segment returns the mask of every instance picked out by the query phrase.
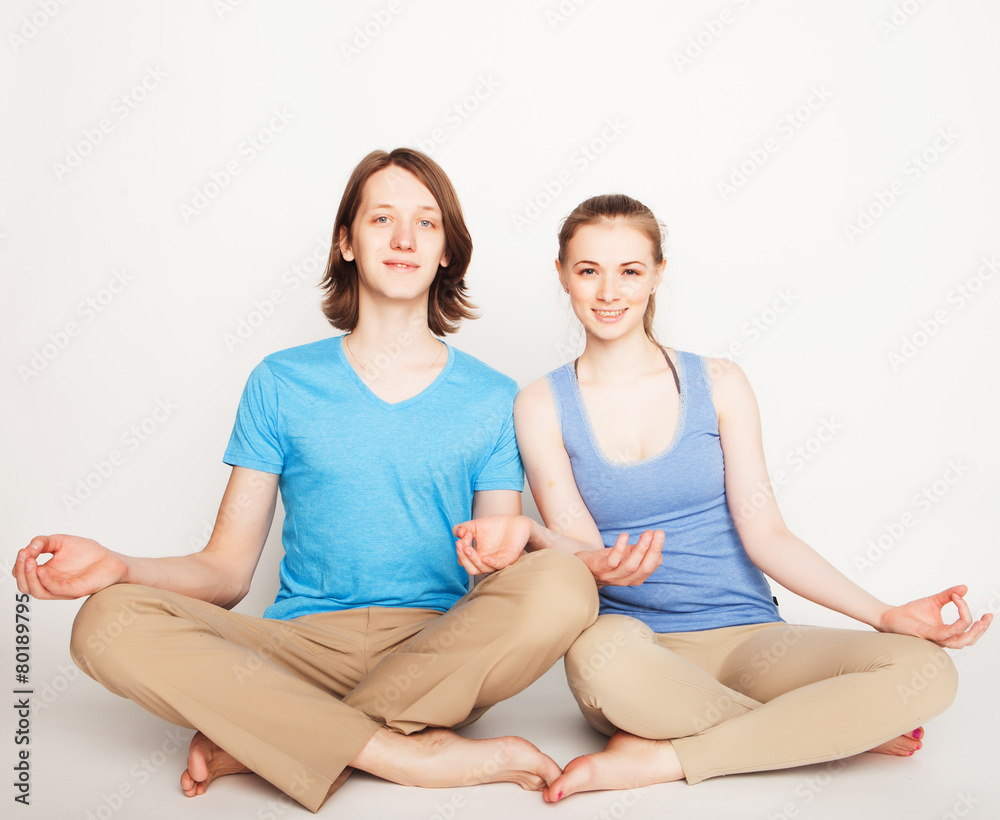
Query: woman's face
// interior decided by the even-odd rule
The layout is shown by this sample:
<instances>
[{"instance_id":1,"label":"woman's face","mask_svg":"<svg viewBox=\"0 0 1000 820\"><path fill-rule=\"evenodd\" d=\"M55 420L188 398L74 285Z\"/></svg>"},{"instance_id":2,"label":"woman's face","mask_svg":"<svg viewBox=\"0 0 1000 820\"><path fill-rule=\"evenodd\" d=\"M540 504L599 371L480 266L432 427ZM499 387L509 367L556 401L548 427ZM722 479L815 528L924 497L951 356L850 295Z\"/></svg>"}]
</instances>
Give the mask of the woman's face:
<instances>
[{"instance_id":1,"label":"woman's face","mask_svg":"<svg viewBox=\"0 0 1000 820\"><path fill-rule=\"evenodd\" d=\"M643 331L643 317L651 292L660 282L665 263L657 264L653 258L653 249L647 236L624 221L619 220L612 222L604 221L579 227L568 242L564 262L556 264L562 285L569 292L574 312L588 333L602 339L612 339Z\"/></svg>"}]
</instances>

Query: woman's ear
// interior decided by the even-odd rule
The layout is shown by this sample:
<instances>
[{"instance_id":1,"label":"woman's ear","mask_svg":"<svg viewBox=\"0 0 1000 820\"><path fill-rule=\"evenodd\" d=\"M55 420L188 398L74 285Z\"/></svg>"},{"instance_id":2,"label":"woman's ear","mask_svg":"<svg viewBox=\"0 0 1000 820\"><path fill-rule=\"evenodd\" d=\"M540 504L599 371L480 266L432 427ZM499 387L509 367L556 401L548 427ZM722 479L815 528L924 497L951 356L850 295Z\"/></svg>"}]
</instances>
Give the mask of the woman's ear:
<instances>
[{"instance_id":1,"label":"woman's ear","mask_svg":"<svg viewBox=\"0 0 1000 820\"><path fill-rule=\"evenodd\" d=\"M662 279L663 274L665 270L666 262L665 258L657 267L655 274L655 277L653 287L654 290L659 287Z\"/></svg>"},{"instance_id":2,"label":"woman's ear","mask_svg":"<svg viewBox=\"0 0 1000 820\"><path fill-rule=\"evenodd\" d=\"M555 266L561 286L564 291L568 293L568 285L566 276L564 275L564 271L559 259L557 257L555 261Z\"/></svg>"},{"instance_id":3,"label":"woman's ear","mask_svg":"<svg viewBox=\"0 0 1000 820\"><path fill-rule=\"evenodd\" d=\"M342 256L345 261L354 261L354 255L350 245L348 233L346 226L341 226L338 239L339 248Z\"/></svg>"}]
</instances>

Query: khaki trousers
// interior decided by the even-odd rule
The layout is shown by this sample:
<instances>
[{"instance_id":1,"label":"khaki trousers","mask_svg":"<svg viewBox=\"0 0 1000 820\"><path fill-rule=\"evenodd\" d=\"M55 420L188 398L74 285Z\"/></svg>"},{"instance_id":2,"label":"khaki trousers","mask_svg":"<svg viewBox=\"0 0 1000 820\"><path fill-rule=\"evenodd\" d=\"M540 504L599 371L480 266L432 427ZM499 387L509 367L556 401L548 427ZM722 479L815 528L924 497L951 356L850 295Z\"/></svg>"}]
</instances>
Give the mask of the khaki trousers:
<instances>
[{"instance_id":1,"label":"khaki trousers","mask_svg":"<svg viewBox=\"0 0 1000 820\"><path fill-rule=\"evenodd\" d=\"M619 728L641 737L671 740L689 783L724 774L777 769L832 760L863 752L919 726L951 704L957 690L957 673L948 655L935 644L914 637L861 631L765 623L694 632L657 634L635 618L605 614L582 635L565 656L568 682L586 719L597 730L609 736Z\"/></svg>"},{"instance_id":2,"label":"khaki trousers","mask_svg":"<svg viewBox=\"0 0 1000 820\"><path fill-rule=\"evenodd\" d=\"M521 691L551 667L598 614L595 581L581 560L547 549L522 556L515 564L486 578L447 613L427 609L369 608L316 614L285 621L244 616L180 594L139 586L115 585L88 598L74 623L71 652L80 668L111 691L176 724L197 729L258 774L314 812L349 773L348 763L382 725L407 734L429 727L456 727L472 722L494 704Z\"/></svg>"}]
</instances>

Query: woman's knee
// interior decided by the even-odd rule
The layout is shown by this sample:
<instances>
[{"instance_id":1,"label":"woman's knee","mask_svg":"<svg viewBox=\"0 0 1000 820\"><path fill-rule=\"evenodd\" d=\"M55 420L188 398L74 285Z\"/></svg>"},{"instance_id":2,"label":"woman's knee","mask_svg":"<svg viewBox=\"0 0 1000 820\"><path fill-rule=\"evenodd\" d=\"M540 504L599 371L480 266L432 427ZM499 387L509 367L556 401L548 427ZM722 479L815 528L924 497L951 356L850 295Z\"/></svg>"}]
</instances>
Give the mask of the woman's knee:
<instances>
[{"instance_id":1,"label":"woman's knee","mask_svg":"<svg viewBox=\"0 0 1000 820\"><path fill-rule=\"evenodd\" d=\"M945 710L953 701L957 693L958 683L958 673L953 662L944 649L928 641L918 638L909 638L905 642L899 641L893 652L893 665L898 668L896 691L904 706L914 710L916 719L924 720Z\"/></svg>"},{"instance_id":2,"label":"woman's knee","mask_svg":"<svg viewBox=\"0 0 1000 820\"><path fill-rule=\"evenodd\" d=\"M734 694L719 684L714 691L701 677L703 673L669 650L661 646L650 628L636 619L621 615L604 615L578 639L566 655L567 680L577 702L591 726L607 735L617 728L642 737L662 739L682 737L694 734L749 710L747 705L734 699Z\"/></svg>"},{"instance_id":3,"label":"woman's knee","mask_svg":"<svg viewBox=\"0 0 1000 820\"><path fill-rule=\"evenodd\" d=\"M622 664L622 654L629 645L638 642L655 643L654 633L642 622L624 615L603 615L591 626L584 630L567 652L565 662L568 683L574 692L584 688L594 694L606 684L614 687L613 680L618 676L616 671Z\"/></svg>"}]
</instances>

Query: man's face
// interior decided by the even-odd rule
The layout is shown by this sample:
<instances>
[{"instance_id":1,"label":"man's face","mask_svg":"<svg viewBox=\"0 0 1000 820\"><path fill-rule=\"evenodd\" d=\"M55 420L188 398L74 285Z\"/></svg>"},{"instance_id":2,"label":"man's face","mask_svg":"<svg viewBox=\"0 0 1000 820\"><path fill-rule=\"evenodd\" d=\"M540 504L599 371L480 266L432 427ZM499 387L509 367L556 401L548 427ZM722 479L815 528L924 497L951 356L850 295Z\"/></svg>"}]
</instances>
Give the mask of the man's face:
<instances>
[{"instance_id":1,"label":"man's face","mask_svg":"<svg viewBox=\"0 0 1000 820\"><path fill-rule=\"evenodd\" d=\"M392 301L397 300L410 301L426 297L440 265L449 264L441 210L432 193L411 173L396 166L390 166L372 175L365 184L359 209L353 223L350 241L342 229L341 248L345 260L355 260L359 276L359 287L366 297Z\"/></svg>"}]
</instances>

